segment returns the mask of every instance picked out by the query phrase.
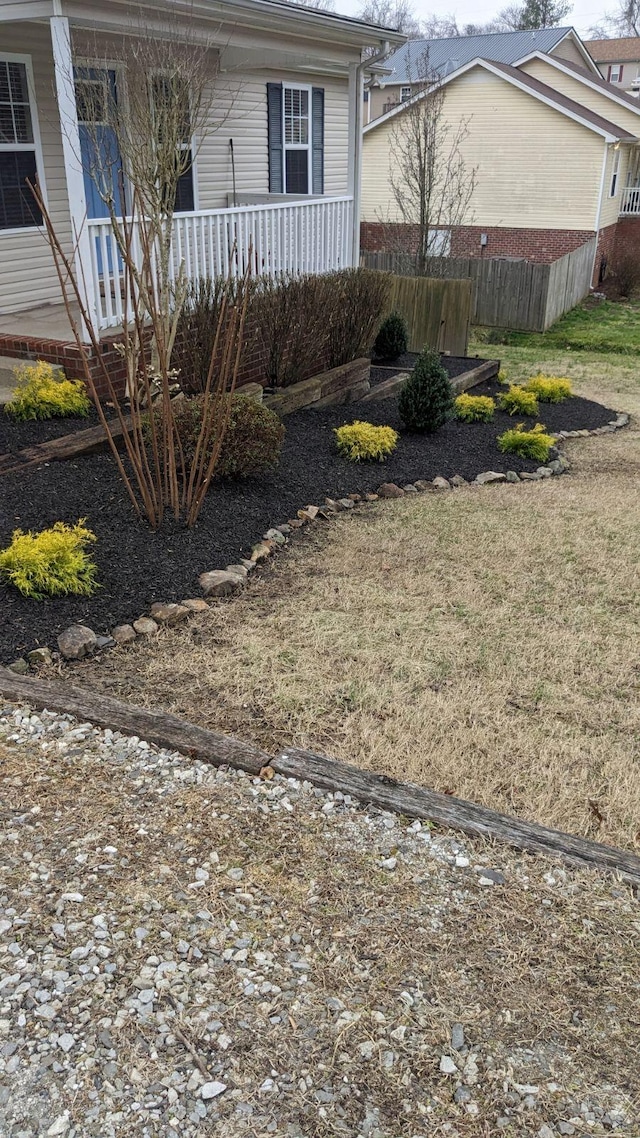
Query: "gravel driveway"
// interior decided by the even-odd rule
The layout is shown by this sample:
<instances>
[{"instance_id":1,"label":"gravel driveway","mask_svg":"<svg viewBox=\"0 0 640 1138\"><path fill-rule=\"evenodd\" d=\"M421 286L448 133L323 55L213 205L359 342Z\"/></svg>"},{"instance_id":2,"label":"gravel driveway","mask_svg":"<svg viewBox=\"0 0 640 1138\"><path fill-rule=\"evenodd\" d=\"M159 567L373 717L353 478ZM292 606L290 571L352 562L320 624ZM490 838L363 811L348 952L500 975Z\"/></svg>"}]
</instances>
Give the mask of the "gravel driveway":
<instances>
[{"instance_id":1,"label":"gravel driveway","mask_svg":"<svg viewBox=\"0 0 640 1138\"><path fill-rule=\"evenodd\" d=\"M221 771L61 716L5 706L0 703L0 1135L7 1136L235 1136L406 1138L638 1134L638 1050L640 1024L639 913L630 890L617 882L381 813L288 779L258 780L230 770Z\"/></svg>"}]
</instances>

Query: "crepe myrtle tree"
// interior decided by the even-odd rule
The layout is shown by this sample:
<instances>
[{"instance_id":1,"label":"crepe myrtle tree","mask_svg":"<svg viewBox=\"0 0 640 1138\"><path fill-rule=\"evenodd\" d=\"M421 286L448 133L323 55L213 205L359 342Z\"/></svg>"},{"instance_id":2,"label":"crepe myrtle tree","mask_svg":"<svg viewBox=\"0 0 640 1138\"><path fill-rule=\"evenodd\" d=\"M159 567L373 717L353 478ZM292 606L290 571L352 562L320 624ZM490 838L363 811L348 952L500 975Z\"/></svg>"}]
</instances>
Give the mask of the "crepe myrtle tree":
<instances>
[{"instance_id":1,"label":"crepe myrtle tree","mask_svg":"<svg viewBox=\"0 0 640 1138\"><path fill-rule=\"evenodd\" d=\"M437 276L442 274L442 254L447 252L447 238L454 227L472 223L471 203L476 184L476 168L468 166L463 155L463 144L469 132L469 117L452 124L446 119L446 92L439 75L430 69L428 56L425 52L410 67L412 97L393 118L390 139L390 186L393 208L386 217L380 218L385 228L386 242L392 250L405 248L405 240L396 222L411 226L416 238L417 271L422 275Z\"/></svg>"},{"instance_id":2,"label":"crepe myrtle tree","mask_svg":"<svg viewBox=\"0 0 640 1138\"><path fill-rule=\"evenodd\" d=\"M167 25L163 32L141 26L120 42L109 41L109 58L101 61L99 40L87 51L93 61L90 69L78 68L66 81L74 85L83 144L79 159L104 205L110 223L111 241L101 247L102 260L118 270L114 286L119 291L122 331L116 344L126 364L128 416L88 309L82 265L77 269L63 235L58 232L38 186L33 187L43 218L89 392L95 402L115 460L135 510L157 529L168 506L176 519L194 525L218 460L230 413L230 398L237 381L249 292L252 250L241 264L235 248L229 252L236 278L225 281L208 367L201 429L193 462L186 462L172 409L176 375L171 366L171 356L188 285L185 268L173 260L172 241L174 214L180 206L181 184L205 138L225 121L233 101L219 97L216 56L209 47L190 35L188 25ZM123 463L103 407L104 390L116 413L128 463ZM100 372L100 383L95 381L84 336L85 329ZM108 78L115 73L123 82L119 91ZM156 401L158 414L145 414ZM110 274L105 273L105 287L111 287ZM77 245L82 241L82 232L74 234Z\"/></svg>"},{"instance_id":3,"label":"crepe myrtle tree","mask_svg":"<svg viewBox=\"0 0 640 1138\"><path fill-rule=\"evenodd\" d=\"M171 246L174 214L181 205L181 192L204 140L222 125L228 115L229 101L219 99L217 55L207 45L195 41L187 25L186 30L169 25L163 35L142 25L117 45L110 41L108 59L92 64L91 70L77 69L74 80L78 113L85 141L80 159L107 211L118 258L127 261L131 277L130 314L152 323L151 366L160 379L168 371L179 315L185 300L187 282L183 266L171 266ZM134 394L144 351L141 342L124 340L130 393ZM95 76L107 77L115 73L123 89L118 89L107 80L97 82ZM101 42L97 39L90 54L93 61L100 61Z\"/></svg>"}]
</instances>

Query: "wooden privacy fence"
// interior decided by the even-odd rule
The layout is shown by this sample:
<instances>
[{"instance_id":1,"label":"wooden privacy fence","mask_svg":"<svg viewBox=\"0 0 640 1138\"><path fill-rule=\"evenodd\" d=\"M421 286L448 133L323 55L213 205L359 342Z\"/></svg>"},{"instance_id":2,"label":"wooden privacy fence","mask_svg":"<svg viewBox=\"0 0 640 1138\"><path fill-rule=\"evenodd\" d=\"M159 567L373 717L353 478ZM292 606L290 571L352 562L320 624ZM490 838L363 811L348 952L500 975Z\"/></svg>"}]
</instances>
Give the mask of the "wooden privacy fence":
<instances>
[{"instance_id":1,"label":"wooden privacy fence","mask_svg":"<svg viewBox=\"0 0 640 1138\"><path fill-rule=\"evenodd\" d=\"M457 356L466 356L471 319L472 282L468 280L426 278L413 275L409 276L393 276L389 299L389 311L397 310L405 317L409 331L409 350L419 352L426 346Z\"/></svg>"},{"instance_id":2,"label":"wooden privacy fence","mask_svg":"<svg viewBox=\"0 0 640 1138\"><path fill-rule=\"evenodd\" d=\"M578 249L549 264L497 258L438 258L438 272L446 282L454 277L457 285L461 278L469 278L474 285L471 308L471 324L525 331L544 331L565 312L569 311L589 292L596 241L595 236ZM416 276L416 257L412 254L377 252L361 254L361 263L366 267L402 274L406 277ZM430 283L438 283L432 278L426 278Z\"/></svg>"}]
</instances>

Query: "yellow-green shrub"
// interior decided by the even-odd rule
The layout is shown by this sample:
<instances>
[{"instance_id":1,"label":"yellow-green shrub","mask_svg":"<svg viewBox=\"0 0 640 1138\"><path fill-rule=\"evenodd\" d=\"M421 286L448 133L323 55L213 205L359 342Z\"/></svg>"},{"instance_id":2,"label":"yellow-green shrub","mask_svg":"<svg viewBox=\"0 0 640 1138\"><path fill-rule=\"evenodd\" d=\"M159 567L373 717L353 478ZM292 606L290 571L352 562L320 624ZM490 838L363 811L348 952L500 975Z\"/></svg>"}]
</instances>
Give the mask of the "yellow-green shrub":
<instances>
[{"instance_id":1,"label":"yellow-green shrub","mask_svg":"<svg viewBox=\"0 0 640 1138\"><path fill-rule=\"evenodd\" d=\"M334 429L338 448L349 460L356 462L366 460L377 460L381 461L395 450L399 436L395 430L388 426L378 426L362 421L355 421L351 424Z\"/></svg>"},{"instance_id":2,"label":"yellow-green shrub","mask_svg":"<svg viewBox=\"0 0 640 1138\"><path fill-rule=\"evenodd\" d=\"M515 428L505 431L497 440L500 451L504 453L512 453L522 458L528 458L543 463L547 461L550 450L555 441L552 435L546 434L544 426L539 423L529 430L524 430L524 424L520 423Z\"/></svg>"},{"instance_id":3,"label":"yellow-green shrub","mask_svg":"<svg viewBox=\"0 0 640 1138\"><path fill-rule=\"evenodd\" d=\"M506 369L500 368L497 374L497 381L502 385L507 385L509 381L508 378L508 373Z\"/></svg>"},{"instance_id":4,"label":"yellow-green shrub","mask_svg":"<svg viewBox=\"0 0 640 1138\"><path fill-rule=\"evenodd\" d=\"M495 410L495 400L488 396L474 396L464 393L455 398L455 407L456 417L463 422L489 422L493 419Z\"/></svg>"},{"instance_id":5,"label":"yellow-green shrub","mask_svg":"<svg viewBox=\"0 0 640 1138\"><path fill-rule=\"evenodd\" d=\"M517 385L510 385L507 392L500 396L498 402L500 408L511 415L518 414L522 414L534 416L538 415L538 405L536 397L534 393L526 390L522 387Z\"/></svg>"},{"instance_id":6,"label":"yellow-green shrub","mask_svg":"<svg viewBox=\"0 0 640 1138\"><path fill-rule=\"evenodd\" d=\"M570 379L545 375L540 373L526 381L524 385L525 390L534 394L539 401L549 403L559 403L571 397L572 391Z\"/></svg>"},{"instance_id":7,"label":"yellow-green shrub","mask_svg":"<svg viewBox=\"0 0 640 1138\"><path fill-rule=\"evenodd\" d=\"M41 599L46 596L73 595L90 595L97 587L95 579L96 567L86 552L86 547L97 538L84 524L85 519L80 519L74 527L60 522L38 533L24 532L19 529L14 531L10 545L0 552L0 575L27 597Z\"/></svg>"},{"instance_id":8,"label":"yellow-green shrub","mask_svg":"<svg viewBox=\"0 0 640 1138\"><path fill-rule=\"evenodd\" d=\"M75 416L84 417L89 413L90 403L84 383L60 378L51 364L39 360L35 364L24 364L13 369L18 383L10 401L5 406L5 412L20 420L49 419L53 417Z\"/></svg>"}]
</instances>

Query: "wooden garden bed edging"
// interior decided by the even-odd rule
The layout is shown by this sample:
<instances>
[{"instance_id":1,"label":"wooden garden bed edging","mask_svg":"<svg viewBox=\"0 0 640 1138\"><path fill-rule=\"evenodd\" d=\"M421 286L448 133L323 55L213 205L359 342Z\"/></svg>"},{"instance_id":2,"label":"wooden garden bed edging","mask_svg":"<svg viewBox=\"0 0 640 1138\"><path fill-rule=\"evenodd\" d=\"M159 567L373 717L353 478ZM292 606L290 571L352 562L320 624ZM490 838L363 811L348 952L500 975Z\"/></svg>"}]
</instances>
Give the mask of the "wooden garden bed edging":
<instances>
[{"instance_id":1,"label":"wooden garden bed edging","mask_svg":"<svg viewBox=\"0 0 640 1138\"><path fill-rule=\"evenodd\" d=\"M135 707L86 689L20 675L0 666L0 695L12 701L71 715L101 727L140 737L149 742L217 766L228 765L256 775L266 766L285 776L308 781L329 791L341 791L362 803L410 817L427 820L471 835L500 840L522 850L561 858L572 863L619 874L627 882L640 887L640 857L632 853L500 813L470 802L363 770L353 765L295 748L288 749L275 758L247 743L197 726L172 715Z\"/></svg>"},{"instance_id":2,"label":"wooden garden bed edging","mask_svg":"<svg viewBox=\"0 0 640 1138\"><path fill-rule=\"evenodd\" d=\"M263 404L280 415L284 415L308 407L319 409L334 404L352 402L361 398L370 388L370 359L362 357L277 391L273 394L264 396Z\"/></svg>"},{"instance_id":3,"label":"wooden garden bed edging","mask_svg":"<svg viewBox=\"0 0 640 1138\"><path fill-rule=\"evenodd\" d=\"M100 424L93 427L79 430L21 450L14 454L0 455L0 475L15 472L30 466L47 462L67 460L108 448L108 442L106 432L103 426ZM123 429L119 419L113 419L109 424L112 436L116 441L123 436ZM130 415L123 418L128 429L131 425Z\"/></svg>"}]
</instances>

